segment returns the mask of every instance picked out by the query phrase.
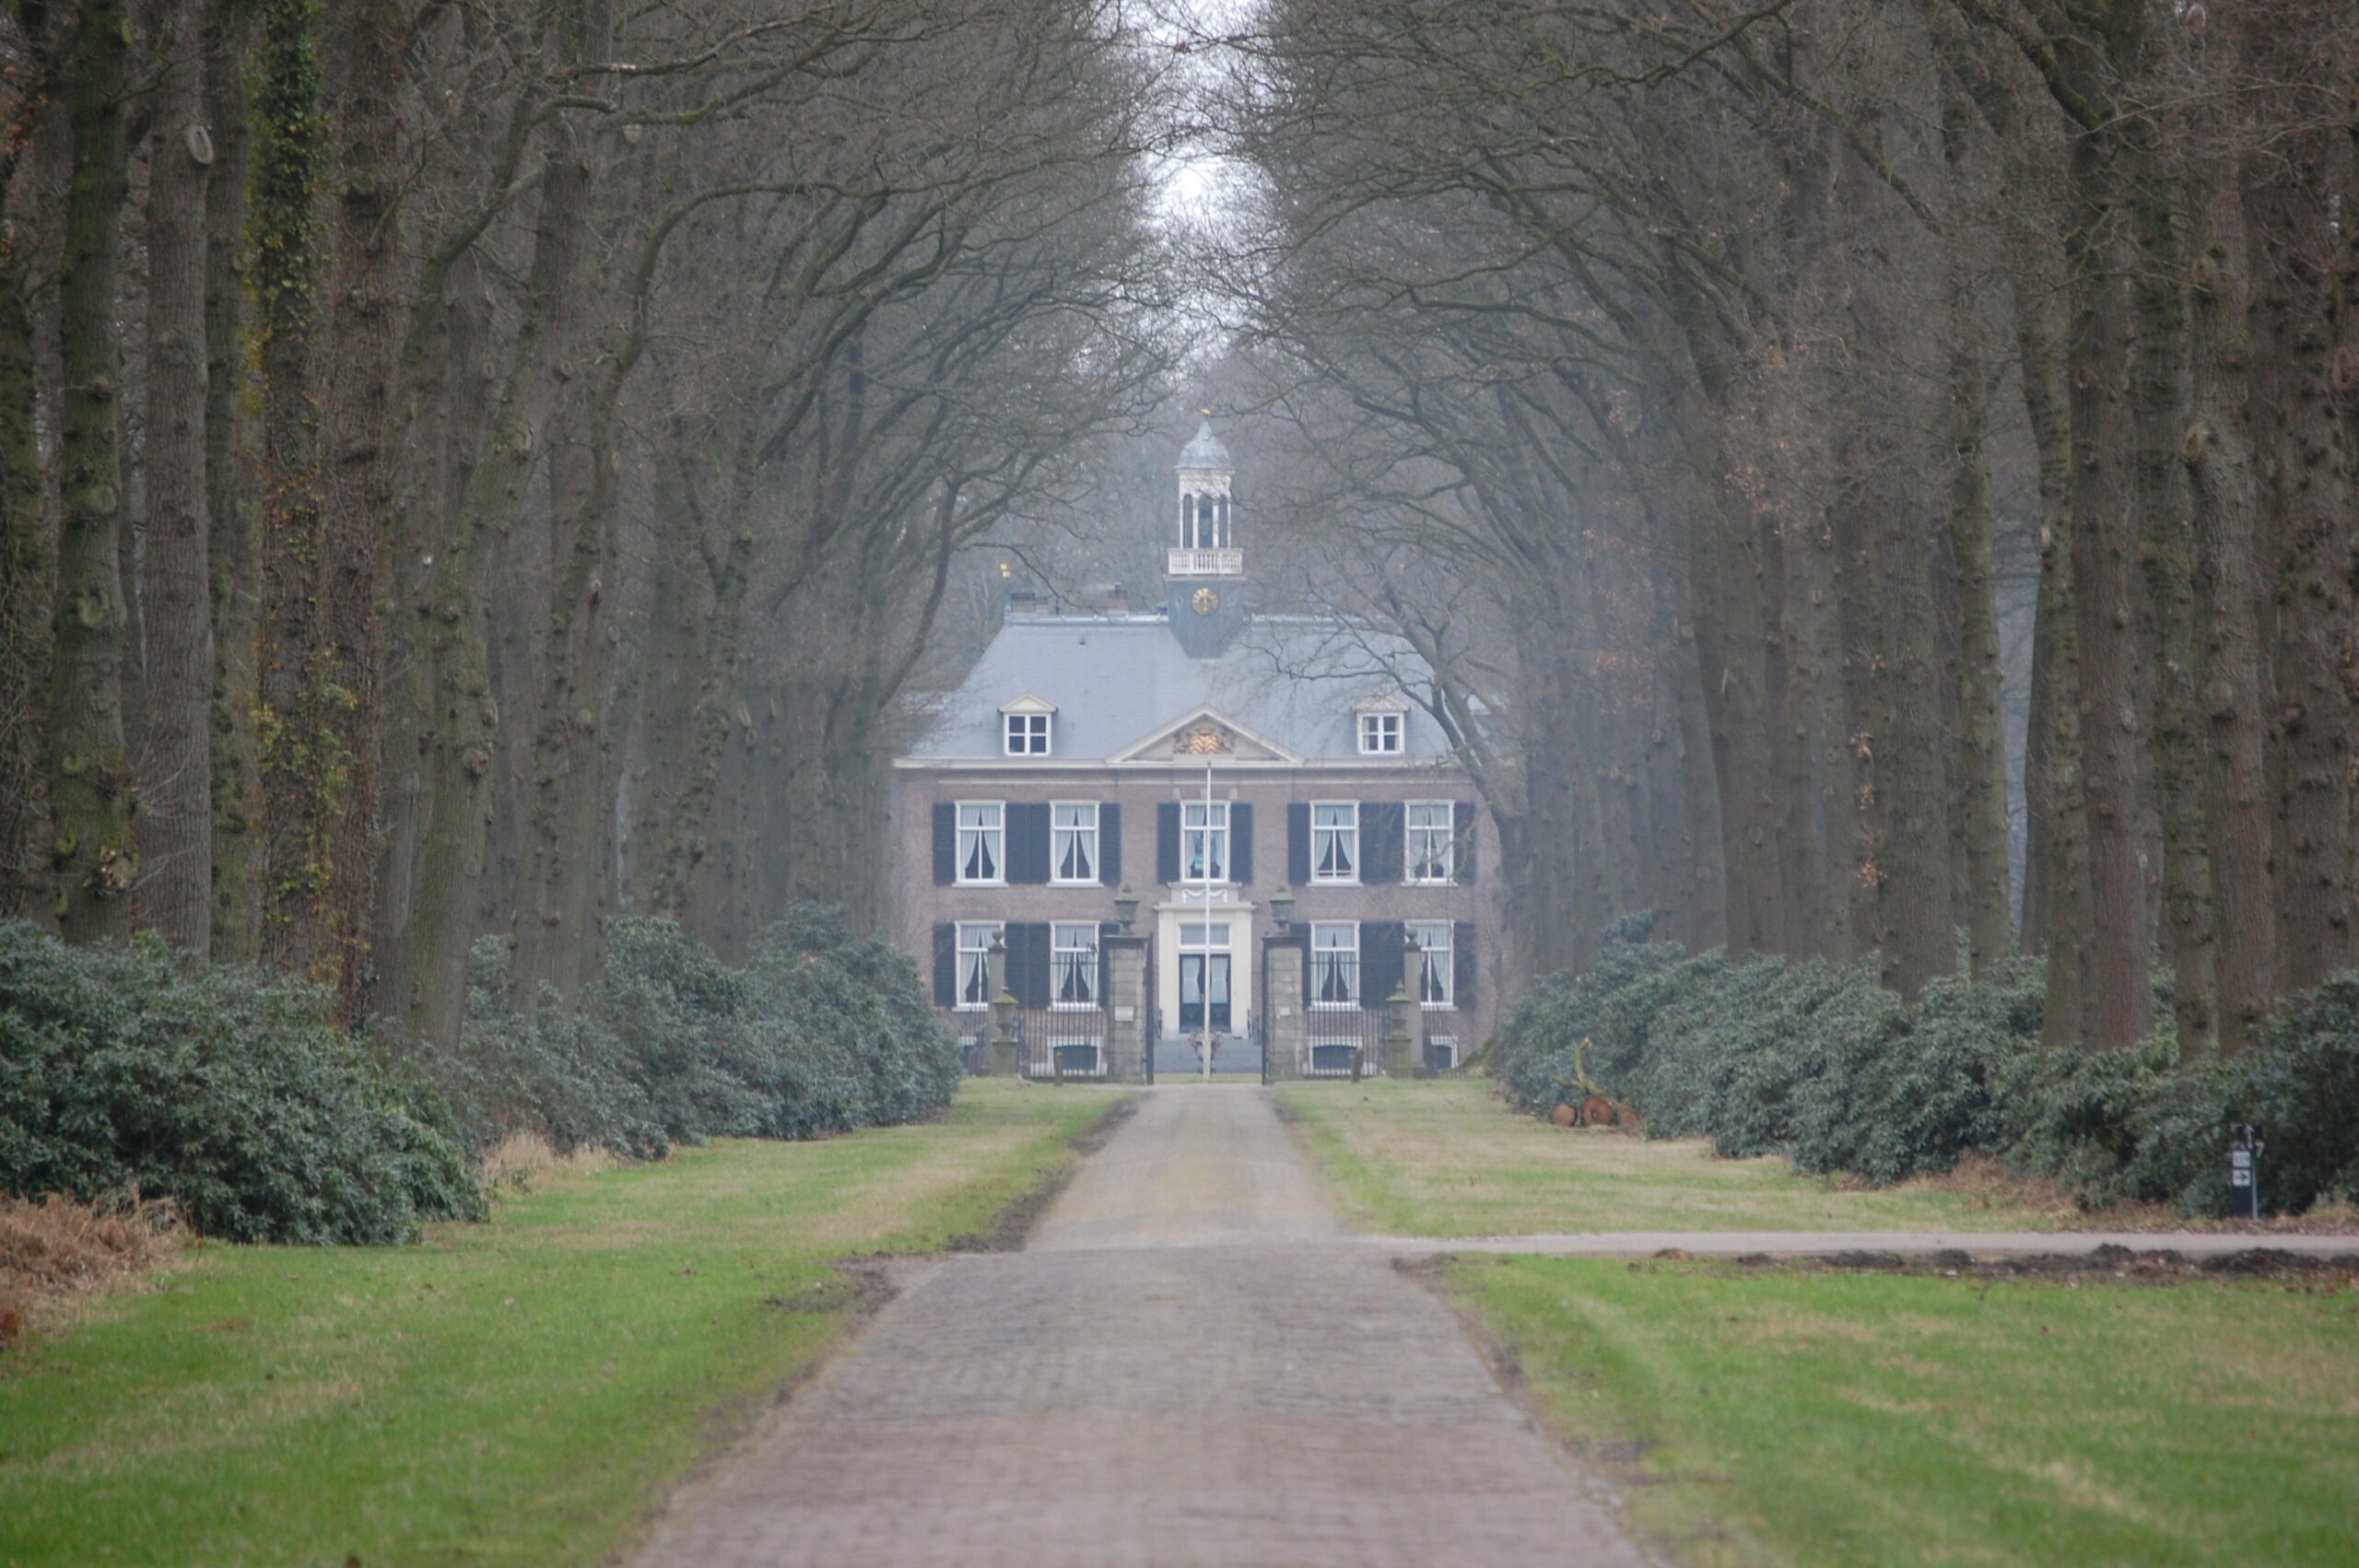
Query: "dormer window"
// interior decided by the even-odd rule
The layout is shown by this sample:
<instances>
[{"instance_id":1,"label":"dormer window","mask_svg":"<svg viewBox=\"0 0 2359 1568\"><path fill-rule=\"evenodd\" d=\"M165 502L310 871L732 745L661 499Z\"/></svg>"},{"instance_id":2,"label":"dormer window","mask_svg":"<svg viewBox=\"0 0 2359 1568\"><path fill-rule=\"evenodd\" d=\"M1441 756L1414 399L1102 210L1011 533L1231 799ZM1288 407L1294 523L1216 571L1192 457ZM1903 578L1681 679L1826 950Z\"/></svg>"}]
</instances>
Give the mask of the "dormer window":
<instances>
[{"instance_id":1,"label":"dormer window","mask_svg":"<svg viewBox=\"0 0 2359 1568\"><path fill-rule=\"evenodd\" d=\"M1027 694L1002 708L1004 754L1010 756L1049 756L1051 752L1051 726L1054 706Z\"/></svg>"},{"instance_id":2,"label":"dormer window","mask_svg":"<svg viewBox=\"0 0 2359 1568\"><path fill-rule=\"evenodd\" d=\"M1045 714L1010 713L1005 716L1005 748L1008 755L1045 755L1050 754L1050 716Z\"/></svg>"},{"instance_id":3,"label":"dormer window","mask_svg":"<svg viewBox=\"0 0 2359 1568\"><path fill-rule=\"evenodd\" d=\"M1358 749L1361 755L1391 755L1402 754L1403 747L1404 714L1398 710L1362 711L1358 717Z\"/></svg>"}]
</instances>

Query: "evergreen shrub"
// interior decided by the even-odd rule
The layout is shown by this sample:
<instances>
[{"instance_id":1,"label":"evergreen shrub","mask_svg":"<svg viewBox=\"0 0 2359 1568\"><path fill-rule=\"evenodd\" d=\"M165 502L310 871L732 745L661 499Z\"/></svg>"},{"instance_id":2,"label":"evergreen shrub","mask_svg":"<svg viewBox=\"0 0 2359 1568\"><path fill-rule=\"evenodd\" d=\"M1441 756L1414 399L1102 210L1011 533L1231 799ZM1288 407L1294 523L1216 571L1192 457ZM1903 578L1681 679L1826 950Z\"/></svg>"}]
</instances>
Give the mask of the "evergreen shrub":
<instances>
[{"instance_id":1,"label":"evergreen shrub","mask_svg":"<svg viewBox=\"0 0 2359 1568\"><path fill-rule=\"evenodd\" d=\"M855 936L834 910L799 906L762 934L744 968L726 966L672 921L631 919L611 926L607 968L576 1007L545 991L528 1014L511 1007L505 943L488 939L474 950L466 1023L455 1047L372 1048L337 1025L323 991L261 970L222 965L187 972L159 942L72 947L26 923L0 923L0 1194L64 1194L86 1201L129 1191L172 1199L194 1231L239 1241L378 1244L412 1238L423 1220L480 1216L484 1201L470 1160L514 1131L541 1133L561 1151L599 1146L634 1157L660 1157L672 1144L726 1135L799 1139L914 1119L947 1105L958 1082L957 1042L935 1020L913 963L884 943Z\"/></svg>"},{"instance_id":2,"label":"evergreen shrub","mask_svg":"<svg viewBox=\"0 0 2359 1568\"><path fill-rule=\"evenodd\" d=\"M913 963L885 943L855 936L836 910L798 905L759 936L744 968L726 966L671 920L635 919L612 922L606 971L572 1009L546 990L528 1017L510 1007L505 943L488 939L475 951L468 1020L456 1051L428 1053L428 1071L446 1091L478 1150L515 1131L540 1132L561 1151L600 1146L640 1158L719 1135L799 1139L911 1120L946 1106L957 1086L957 1042L937 1024Z\"/></svg>"},{"instance_id":3,"label":"evergreen shrub","mask_svg":"<svg viewBox=\"0 0 2359 1568\"><path fill-rule=\"evenodd\" d=\"M1880 1186L1948 1169L1972 1153L2054 1176L2091 1208L2123 1200L2166 1202L2191 1215L2227 1211L2226 1154L2241 1122L2263 1126L2262 1201L2272 1211L2298 1211L2324 1199L2359 1195L2359 974L2338 977L2287 1003L2252 1048L2231 1059L2180 1065L2171 1031L2167 983L2160 987L2155 1034L2137 1048L2103 1054L2045 1048L2040 1042L2044 965L2018 960L1979 982L1952 976L1929 984L1913 1007L1879 985L1872 965L1684 954L1674 944L1648 942L1644 924L1616 929L1591 970L1543 979L1504 1023L1493 1052L1505 1096L1533 1115L1595 1088L1630 1102L1653 1137L1707 1137L1723 1156L1783 1153L1803 1172L1854 1174Z\"/></svg>"},{"instance_id":4,"label":"evergreen shrub","mask_svg":"<svg viewBox=\"0 0 2359 1568\"><path fill-rule=\"evenodd\" d=\"M423 1220L476 1216L482 1205L456 1127L439 1094L402 1066L371 1054L334 1023L330 999L315 987L253 969L223 965L187 974L159 941L73 947L27 923L0 922L0 1191L29 1197L55 1192L87 1202L120 1193L171 1199L194 1230L239 1242L380 1243L411 1238Z\"/></svg>"}]
</instances>

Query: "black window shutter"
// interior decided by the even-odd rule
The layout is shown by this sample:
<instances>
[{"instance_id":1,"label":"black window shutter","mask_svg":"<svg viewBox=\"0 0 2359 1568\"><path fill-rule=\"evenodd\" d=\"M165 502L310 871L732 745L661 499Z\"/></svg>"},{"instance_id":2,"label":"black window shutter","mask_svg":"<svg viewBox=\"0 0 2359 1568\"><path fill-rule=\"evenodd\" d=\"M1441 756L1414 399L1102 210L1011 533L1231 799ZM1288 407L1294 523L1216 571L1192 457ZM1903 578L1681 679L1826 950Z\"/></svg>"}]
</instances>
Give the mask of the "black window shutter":
<instances>
[{"instance_id":1,"label":"black window shutter","mask_svg":"<svg viewBox=\"0 0 2359 1568\"><path fill-rule=\"evenodd\" d=\"M957 1002L957 927L951 923L937 923L933 930L933 1000L936 1007L950 1008Z\"/></svg>"},{"instance_id":2,"label":"black window shutter","mask_svg":"<svg viewBox=\"0 0 2359 1568\"><path fill-rule=\"evenodd\" d=\"M1158 802L1156 810L1157 832L1157 881L1167 884L1176 884L1180 881L1180 805L1175 802Z\"/></svg>"},{"instance_id":3,"label":"black window shutter","mask_svg":"<svg viewBox=\"0 0 2359 1568\"><path fill-rule=\"evenodd\" d=\"M1047 883L1050 876L1050 806L1045 802L1011 802L1006 808L1006 880L1012 883Z\"/></svg>"},{"instance_id":4,"label":"black window shutter","mask_svg":"<svg viewBox=\"0 0 2359 1568\"><path fill-rule=\"evenodd\" d=\"M936 884L949 884L955 881L956 864L956 805L950 802L938 802L933 806L933 880Z\"/></svg>"},{"instance_id":5,"label":"black window shutter","mask_svg":"<svg viewBox=\"0 0 2359 1568\"><path fill-rule=\"evenodd\" d=\"M1361 802L1358 813L1362 883L1367 884L1399 883L1404 877L1405 808L1401 802Z\"/></svg>"},{"instance_id":6,"label":"black window shutter","mask_svg":"<svg viewBox=\"0 0 2359 1568\"><path fill-rule=\"evenodd\" d=\"M1020 950L1012 939L1007 961L1012 978L1011 990L1023 1007L1044 1008L1050 1005L1051 927L1046 922L1014 923L1007 927L1012 938L1020 932L1022 942Z\"/></svg>"},{"instance_id":7,"label":"black window shutter","mask_svg":"<svg viewBox=\"0 0 2359 1568\"><path fill-rule=\"evenodd\" d=\"M1231 880L1239 884L1251 883L1254 874L1254 819L1252 806L1248 802L1235 802L1230 805Z\"/></svg>"},{"instance_id":8,"label":"black window shutter","mask_svg":"<svg viewBox=\"0 0 2359 1568\"><path fill-rule=\"evenodd\" d=\"M1402 921L1367 921L1359 926L1360 961L1363 1007L1381 1008L1403 980L1405 928Z\"/></svg>"},{"instance_id":9,"label":"black window shutter","mask_svg":"<svg viewBox=\"0 0 2359 1568\"><path fill-rule=\"evenodd\" d=\"M1454 881L1461 885L1473 885L1475 881L1477 866L1474 837L1476 806L1474 802L1462 801L1453 803L1453 853Z\"/></svg>"},{"instance_id":10,"label":"black window shutter","mask_svg":"<svg viewBox=\"0 0 2359 1568\"><path fill-rule=\"evenodd\" d=\"M1475 982L1474 928L1473 921L1454 921L1452 933L1453 952L1452 1000L1454 1006L1462 1008L1472 1005Z\"/></svg>"},{"instance_id":11,"label":"black window shutter","mask_svg":"<svg viewBox=\"0 0 2359 1568\"><path fill-rule=\"evenodd\" d=\"M1286 809L1287 833L1287 874L1289 882L1297 888L1308 885L1310 880L1311 854L1311 831L1310 806L1306 802L1290 802Z\"/></svg>"},{"instance_id":12,"label":"black window shutter","mask_svg":"<svg viewBox=\"0 0 2359 1568\"><path fill-rule=\"evenodd\" d=\"M1119 887L1122 881L1121 809L1118 802L1099 804L1099 864L1101 885Z\"/></svg>"}]
</instances>

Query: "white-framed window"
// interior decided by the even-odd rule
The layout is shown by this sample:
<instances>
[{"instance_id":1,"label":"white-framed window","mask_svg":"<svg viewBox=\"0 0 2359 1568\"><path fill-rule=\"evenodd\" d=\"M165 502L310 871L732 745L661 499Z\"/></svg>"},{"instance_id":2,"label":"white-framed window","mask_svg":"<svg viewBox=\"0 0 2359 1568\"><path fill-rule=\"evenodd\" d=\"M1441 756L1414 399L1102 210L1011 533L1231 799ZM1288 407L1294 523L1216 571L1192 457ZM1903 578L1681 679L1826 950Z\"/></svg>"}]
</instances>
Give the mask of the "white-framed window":
<instances>
[{"instance_id":1,"label":"white-framed window","mask_svg":"<svg viewBox=\"0 0 2359 1568\"><path fill-rule=\"evenodd\" d=\"M1456 1036L1431 1036L1426 1039L1426 1057L1429 1065L1439 1071L1453 1071L1459 1066L1460 1042Z\"/></svg>"},{"instance_id":2,"label":"white-framed window","mask_svg":"<svg viewBox=\"0 0 2359 1568\"><path fill-rule=\"evenodd\" d=\"M990 1000L989 949L1001 929L997 923L961 923L957 928L957 1008L964 1010L986 1009Z\"/></svg>"},{"instance_id":3,"label":"white-framed window","mask_svg":"<svg viewBox=\"0 0 2359 1568\"><path fill-rule=\"evenodd\" d=\"M1004 883L1003 835L1004 811L1003 802L961 802L957 804L957 883L968 884L999 884Z\"/></svg>"},{"instance_id":4,"label":"white-framed window","mask_svg":"<svg viewBox=\"0 0 2359 1568\"><path fill-rule=\"evenodd\" d=\"M1217 883L1228 881L1229 855L1229 804L1224 802L1182 802L1181 880L1191 883Z\"/></svg>"},{"instance_id":5,"label":"white-framed window","mask_svg":"<svg viewBox=\"0 0 2359 1568\"><path fill-rule=\"evenodd\" d=\"M1037 712L1013 711L1003 714L1005 752L1010 755L1048 755L1050 752L1050 714Z\"/></svg>"},{"instance_id":6,"label":"white-framed window","mask_svg":"<svg viewBox=\"0 0 2359 1568\"><path fill-rule=\"evenodd\" d=\"M1187 922L1180 925L1180 946L1183 951L1204 949L1226 950L1230 946L1232 924L1226 921L1209 923Z\"/></svg>"},{"instance_id":7,"label":"white-framed window","mask_svg":"<svg viewBox=\"0 0 2359 1568\"><path fill-rule=\"evenodd\" d=\"M1311 1005L1318 1008L1357 1007L1360 998L1359 951L1359 928L1356 922L1313 922L1311 926Z\"/></svg>"},{"instance_id":8,"label":"white-framed window","mask_svg":"<svg viewBox=\"0 0 2359 1568\"><path fill-rule=\"evenodd\" d=\"M1452 923L1447 920L1409 922L1407 934L1418 944L1420 954L1419 999L1424 1008L1438 1010L1453 1008L1454 960Z\"/></svg>"},{"instance_id":9,"label":"white-framed window","mask_svg":"<svg viewBox=\"0 0 2359 1568\"><path fill-rule=\"evenodd\" d=\"M1449 884L1454 879L1454 807L1449 802L1411 802L1406 804L1405 880L1411 883Z\"/></svg>"},{"instance_id":10,"label":"white-framed window","mask_svg":"<svg viewBox=\"0 0 2359 1568\"><path fill-rule=\"evenodd\" d=\"M1311 806L1312 847L1312 880L1316 883L1356 883L1359 879L1359 846L1358 806L1356 802L1313 802Z\"/></svg>"},{"instance_id":11,"label":"white-framed window","mask_svg":"<svg viewBox=\"0 0 2359 1568\"><path fill-rule=\"evenodd\" d=\"M1052 802L1051 882L1059 883L1095 884L1099 881L1099 807L1097 802Z\"/></svg>"},{"instance_id":12,"label":"white-framed window","mask_svg":"<svg viewBox=\"0 0 2359 1568\"><path fill-rule=\"evenodd\" d=\"M1055 922L1051 928L1051 1007L1083 1009L1099 1005L1098 925L1094 922Z\"/></svg>"},{"instance_id":13,"label":"white-framed window","mask_svg":"<svg viewBox=\"0 0 2359 1568\"><path fill-rule=\"evenodd\" d=\"M1360 713L1358 720L1359 753L1365 755L1396 755L1402 753L1405 715L1400 712L1376 711Z\"/></svg>"}]
</instances>

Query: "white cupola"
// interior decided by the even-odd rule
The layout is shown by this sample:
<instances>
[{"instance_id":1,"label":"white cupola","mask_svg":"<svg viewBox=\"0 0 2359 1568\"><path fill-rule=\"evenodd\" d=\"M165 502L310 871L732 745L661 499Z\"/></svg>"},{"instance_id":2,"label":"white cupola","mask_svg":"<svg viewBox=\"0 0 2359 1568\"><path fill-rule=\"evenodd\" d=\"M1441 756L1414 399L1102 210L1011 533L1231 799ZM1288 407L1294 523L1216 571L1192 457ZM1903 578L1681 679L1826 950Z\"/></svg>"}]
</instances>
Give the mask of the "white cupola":
<instances>
[{"instance_id":1,"label":"white cupola","mask_svg":"<svg viewBox=\"0 0 2359 1568\"><path fill-rule=\"evenodd\" d=\"M1176 468L1179 500L1179 531L1177 545L1169 551L1167 575L1174 579L1238 577L1243 574L1242 552L1233 532L1232 508L1233 468L1228 451L1214 433L1208 417L1180 454Z\"/></svg>"}]
</instances>

